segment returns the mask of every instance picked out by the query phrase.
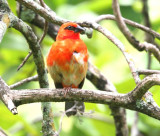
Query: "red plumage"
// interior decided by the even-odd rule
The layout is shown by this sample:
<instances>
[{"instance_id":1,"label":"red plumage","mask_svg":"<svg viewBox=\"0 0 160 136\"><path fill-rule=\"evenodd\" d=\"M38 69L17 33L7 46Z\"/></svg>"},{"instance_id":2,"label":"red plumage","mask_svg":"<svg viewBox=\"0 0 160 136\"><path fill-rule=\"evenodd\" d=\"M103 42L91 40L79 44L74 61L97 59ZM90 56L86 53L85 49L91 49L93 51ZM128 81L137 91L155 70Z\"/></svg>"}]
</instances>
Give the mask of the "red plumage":
<instances>
[{"instance_id":1,"label":"red plumage","mask_svg":"<svg viewBox=\"0 0 160 136\"><path fill-rule=\"evenodd\" d=\"M56 88L70 88L68 87L77 88L81 88L83 85L84 80L86 75L87 69L88 63L87 65L88 57L88 53L87 48L85 44L80 38L80 32L85 30L77 24L69 22L64 24L60 27L56 40L56 41L52 46L47 57L47 67L49 72L51 76L54 81ZM66 105L65 110L67 110L72 107L75 103L73 102L66 102ZM67 116L74 115L77 113L78 107L73 109L75 111L67 112ZM84 104L79 102L78 104L80 108L79 110L83 112L84 110Z\"/></svg>"}]
</instances>

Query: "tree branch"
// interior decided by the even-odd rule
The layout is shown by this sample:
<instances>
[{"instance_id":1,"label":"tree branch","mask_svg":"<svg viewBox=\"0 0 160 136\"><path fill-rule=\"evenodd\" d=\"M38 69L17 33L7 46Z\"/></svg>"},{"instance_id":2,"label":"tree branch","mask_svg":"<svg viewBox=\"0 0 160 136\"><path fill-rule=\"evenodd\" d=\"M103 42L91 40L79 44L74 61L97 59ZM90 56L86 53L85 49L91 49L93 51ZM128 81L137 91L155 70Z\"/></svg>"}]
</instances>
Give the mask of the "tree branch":
<instances>
[{"instance_id":1,"label":"tree branch","mask_svg":"<svg viewBox=\"0 0 160 136\"><path fill-rule=\"evenodd\" d=\"M139 70L137 71L139 75L140 74L141 76L141 74L146 75L159 74L160 74L160 70L150 70L146 69L148 70Z\"/></svg>"},{"instance_id":2,"label":"tree branch","mask_svg":"<svg viewBox=\"0 0 160 136\"><path fill-rule=\"evenodd\" d=\"M103 90L110 92L117 92L116 89L112 83L103 76L97 68L90 63L89 63L88 67L87 76L86 74L87 79L93 83L98 89ZM11 90L12 89L18 87L26 83L33 81L37 81L38 79L38 75L34 75L36 76L29 77L20 81L9 86ZM140 70L141 69L137 70L137 73L140 75L145 75L160 74L160 71L158 70L147 70L149 69L145 70L142 69Z\"/></svg>"},{"instance_id":3,"label":"tree branch","mask_svg":"<svg viewBox=\"0 0 160 136\"><path fill-rule=\"evenodd\" d=\"M104 77L102 73L94 66L89 62L88 65L88 69L87 76L88 80L90 80L98 89L110 92L117 92L116 89L112 83ZM125 109L119 107L111 106L110 107L112 111L112 114L114 118L116 127L116 132L117 136L123 135L122 136L128 135L128 130L126 121L126 117L124 116L126 116ZM34 81L38 79L38 78L37 74L36 76L30 77L16 83L12 85L10 85L10 89L11 87L12 89L23 84L27 82Z\"/></svg>"},{"instance_id":4,"label":"tree branch","mask_svg":"<svg viewBox=\"0 0 160 136\"><path fill-rule=\"evenodd\" d=\"M18 90L6 91L13 97L11 97L13 101L17 106L26 103L42 101L42 102L57 101L71 101L75 100L88 102L109 104L110 106L115 107L119 106L133 110L139 111L152 117L156 118L160 120L160 110L158 106L153 102L147 102L140 100L142 96L146 93L147 89L148 89L154 85L160 85L159 74L149 76L140 82L139 76L136 68L129 54L125 50L123 44L106 29L101 26L95 22L82 22L81 25L92 28L98 31L104 35L118 47L121 51L125 57L131 70L133 76L135 80L138 85L133 91L127 94L121 94L115 93L116 90L113 85L111 88L107 86L109 82L104 82L104 84L100 86L97 85L98 88L104 87L103 92L99 90L99 91L82 90L78 90L72 89L64 98L64 91L61 89L49 89L27 90ZM13 26L24 34L29 44L32 51L36 52L33 54L35 63L37 66L37 70L39 77L39 83L42 88L48 87L48 83L46 79L46 72L44 68L43 58L41 52L39 44L37 44L37 39L30 27L20 20L13 15L14 21ZM47 7L46 9L42 7L38 4L33 1L29 0L17 0L26 6L42 16L47 20L57 24L61 24L69 20L59 18L59 17ZM158 49L152 44L145 43L147 44L140 44L140 50L144 49L142 48L148 49L153 52L155 57L160 61L160 54ZM102 80L100 81L105 81L105 79L102 75ZM110 90L114 92L105 92ZM49 114L50 108L49 110L47 114ZM116 115L115 113L115 117L119 117ZM4 99L1 97L2 101ZM1 94L4 95L4 93ZM44 111L45 113L45 108Z\"/></svg>"},{"instance_id":5,"label":"tree branch","mask_svg":"<svg viewBox=\"0 0 160 136\"><path fill-rule=\"evenodd\" d=\"M8 14L2 14L0 11L0 44L6 31L9 25L10 21L9 16L8 18Z\"/></svg>"},{"instance_id":6,"label":"tree branch","mask_svg":"<svg viewBox=\"0 0 160 136\"><path fill-rule=\"evenodd\" d=\"M140 43L132 34L129 30L124 21L121 15L120 8L118 2L118 0L113 0L113 1L112 5L113 9L116 19L118 25L121 31L125 36L128 41L137 49L140 51L147 50L145 51L150 51L152 54L153 52L153 54L160 63L160 52L158 48L156 47L157 46L150 43L144 42L146 43Z\"/></svg>"},{"instance_id":7,"label":"tree branch","mask_svg":"<svg viewBox=\"0 0 160 136\"><path fill-rule=\"evenodd\" d=\"M7 107L13 114L17 114L18 113L17 110L16 106L14 104L10 95L10 89L6 83L5 83L1 77L0 78L0 98Z\"/></svg>"},{"instance_id":8,"label":"tree branch","mask_svg":"<svg viewBox=\"0 0 160 136\"><path fill-rule=\"evenodd\" d=\"M55 15L57 14L51 10L52 9L46 8L48 9L44 8L37 3L31 0L16 0L19 2L24 5L30 9L31 9L35 12L43 17L47 20L53 23L61 25L62 24L68 21L68 20L63 19Z\"/></svg>"},{"instance_id":9,"label":"tree branch","mask_svg":"<svg viewBox=\"0 0 160 136\"><path fill-rule=\"evenodd\" d=\"M56 14L52 11L51 13L48 7L48 9L45 9L39 5L35 2L30 0L16 0L18 1L22 4L23 4L27 7L31 9L42 16L49 21L53 23L61 25L62 24L68 21L68 20L60 18L61 17L56 16ZM129 35L132 33L130 33L128 27L126 31L126 29L122 31L122 32L125 31L127 37L131 39L128 41L132 41L137 49L141 51L145 49L147 52L148 50L152 52L155 57L156 57L159 62L160 60L160 52L156 49L155 51L156 46L152 44L148 45L145 45L148 43L143 43L139 44L139 43L135 38L133 35ZM87 22L86 24L86 20L85 22L76 22L78 23L82 25L82 26L94 28L96 31L97 29L93 27L95 26L96 22ZM121 29L123 28L125 24L122 18L120 18L124 25L123 26ZM118 7L114 7L115 10ZM152 45L152 49L150 48L151 46L149 45ZM116 11L117 12L118 8ZM102 31L101 33L103 34ZM113 2L115 2L114 0ZM113 5L115 5L114 3ZM126 28L126 26L124 27ZM117 16L116 17L117 19Z\"/></svg>"},{"instance_id":10,"label":"tree branch","mask_svg":"<svg viewBox=\"0 0 160 136\"><path fill-rule=\"evenodd\" d=\"M1 0L0 3L0 44L2 40L4 35L5 34L7 29L9 26L11 21L9 16L10 10L11 9L7 8L8 3L4 0Z\"/></svg>"},{"instance_id":11,"label":"tree branch","mask_svg":"<svg viewBox=\"0 0 160 136\"><path fill-rule=\"evenodd\" d=\"M29 51L28 55L27 55L19 66L18 65L17 71L19 71L24 65L32 54L32 51Z\"/></svg>"},{"instance_id":12,"label":"tree branch","mask_svg":"<svg viewBox=\"0 0 160 136\"><path fill-rule=\"evenodd\" d=\"M107 104L114 106L120 106L129 109L139 111L150 116L160 120L160 108L154 103L146 101L140 100L140 99L146 92L146 91L154 85L160 85L160 76L159 74L155 74L147 77L142 80L133 91L127 94L121 94L109 92L98 90L94 91L88 90L72 89L70 90L65 97L65 91L62 89L47 89L19 90L14 90L10 91L10 96L12 96L12 99L16 106L23 104L37 102L47 102L51 101L54 102L73 101L75 100L80 101L96 103Z\"/></svg>"},{"instance_id":13,"label":"tree branch","mask_svg":"<svg viewBox=\"0 0 160 136\"><path fill-rule=\"evenodd\" d=\"M86 76L95 86L97 88L100 90L103 90L109 92L113 92L117 93L117 91L115 87L110 81L106 79L100 71L94 66L90 63L88 63L88 67L87 76ZM114 121L116 128L116 135L119 136L128 136L128 128L126 118L126 114L125 109L124 109L120 107L112 106L110 104L110 109L111 109L114 120Z\"/></svg>"},{"instance_id":14,"label":"tree branch","mask_svg":"<svg viewBox=\"0 0 160 136\"><path fill-rule=\"evenodd\" d=\"M11 90L12 89L15 88L22 85L22 84L32 81L37 81L38 79L38 75L37 75L30 77L22 80L16 83L9 86Z\"/></svg>"},{"instance_id":15,"label":"tree branch","mask_svg":"<svg viewBox=\"0 0 160 136\"><path fill-rule=\"evenodd\" d=\"M142 97L147 91L148 90L153 86L156 85L160 85L160 74L155 74L148 76L141 81L136 87L133 91L129 92L128 95L129 96L131 101L133 101L140 100Z\"/></svg>"},{"instance_id":16,"label":"tree branch","mask_svg":"<svg viewBox=\"0 0 160 136\"><path fill-rule=\"evenodd\" d=\"M64 96L65 92L63 89L45 89L21 90L16 90L8 91L10 97L16 106L23 104L37 102L47 102L51 101L54 102L73 101L75 100L80 101L96 103L107 104L114 106L118 106L133 110L139 111L150 116L159 120L160 120L160 109L154 102L150 101L146 101L140 100L142 96L146 93L148 89L155 85L160 85L160 75L158 74L153 74L155 75L148 76L141 81L133 91L127 94L120 94L113 92L108 92L99 90L93 91L89 90L71 89L71 91L67 93L66 97L65 94ZM1 93L1 96L5 94Z\"/></svg>"},{"instance_id":17,"label":"tree branch","mask_svg":"<svg viewBox=\"0 0 160 136\"><path fill-rule=\"evenodd\" d=\"M51 10L48 7L48 10L45 9L35 2L30 0L26 1L27 0L16 0L18 1L29 8L30 9L31 9L42 16L43 17L49 21L55 24L59 24L60 25L68 21L70 20L63 19L55 15L57 14L55 13ZM137 23L127 19L124 19L124 21L128 24L138 28L151 34L155 36L156 38L160 39L160 34L156 32L149 28ZM98 22L105 19L115 20L115 17L112 15L101 15L95 19L95 22Z\"/></svg>"},{"instance_id":18,"label":"tree branch","mask_svg":"<svg viewBox=\"0 0 160 136\"><path fill-rule=\"evenodd\" d=\"M127 19L123 17L122 16L123 21L127 24L133 27L138 28L148 33L154 37L158 38L160 41L160 34L150 28L140 24L131 20ZM116 19L114 15L106 14L108 15L102 15L98 16L95 20L96 23L97 21L97 23L103 20L112 20L116 21ZM160 50L160 47L159 48Z\"/></svg>"},{"instance_id":19,"label":"tree branch","mask_svg":"<svg viewBox=\"0 0 160 136\"><path fill-rule=\"evenodd\" d=\"M131 71L133 77L137 85L138 82L139 84L140 79L137 73L137 70L133 61L133 59L132 59L130 54L126 51L124 46L121 41L116 38L112 33L105 28L104 28L98 24L96 23L92 23L92 27L96 30L100 32L105 36L118 47L124 56L128 64ZM89 25L88 22L84 22L88 25Z\"/></svg>"},{"instance_id":20,"label":"tree branch","mask_svg":"<svg viewBox=\"0 0 160 136\"><path fill-rule=\"evenodd\" d=\"M147 5L148 1L146 0L142 0L143 7L142 11L143 19L144 17L144 22L145 26L148 26L146 27L151 28L151 26L149 14L148 11L149 13L148 7L148 3ZM150 33L145 33L145 40L150 43L154 44L154 39L153 35L148 34ZM149 51L148 53L148 60L147 69L151 69L151 65L152 61L151 53Z\"/></svg>"},{"instance_id":21,"label":"tree branch","mask_svg":"<svg viewBox=\"0 0 160 136\"><path fill-rule=\"evenodd\" d=\"M14 13L10 13L10 14L12 17L12 23L13 27L22 33L26 39L32 52L33 52L33 58L36 65L38 75L39 83L40 87L43 88L48 88L49 86L48 82L47 73L45 69L44 61L40 47L36 36L33 32L30 26L25 23L21 20L17 18L17 17L12 14ZM44 135L50 134L54 135L55 133L54 127L53 120L52 112L50 103L44 103L43 106L45 110L43 110L44 116L45 114L45 119L43 123L46 124L47 130L45 134Z\"/></svg>"}]
</instances>

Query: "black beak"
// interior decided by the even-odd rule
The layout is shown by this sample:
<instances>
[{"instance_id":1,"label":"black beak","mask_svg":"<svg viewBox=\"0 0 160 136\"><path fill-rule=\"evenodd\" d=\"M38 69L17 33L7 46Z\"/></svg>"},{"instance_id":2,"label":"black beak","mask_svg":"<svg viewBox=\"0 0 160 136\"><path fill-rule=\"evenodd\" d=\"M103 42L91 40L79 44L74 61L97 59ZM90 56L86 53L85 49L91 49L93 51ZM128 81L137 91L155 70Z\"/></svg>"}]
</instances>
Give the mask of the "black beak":
<instances>
[{"instance_id":1,"label":"black beak","mask_svg":"<svg viewBox=\"0 0 160 136\"><path fill-rule=\"evenodd\" d=\"M75 29L74 32L77 33L84 33L85 31L85 29L78 25Z\"/></svg>"}]
</instances>

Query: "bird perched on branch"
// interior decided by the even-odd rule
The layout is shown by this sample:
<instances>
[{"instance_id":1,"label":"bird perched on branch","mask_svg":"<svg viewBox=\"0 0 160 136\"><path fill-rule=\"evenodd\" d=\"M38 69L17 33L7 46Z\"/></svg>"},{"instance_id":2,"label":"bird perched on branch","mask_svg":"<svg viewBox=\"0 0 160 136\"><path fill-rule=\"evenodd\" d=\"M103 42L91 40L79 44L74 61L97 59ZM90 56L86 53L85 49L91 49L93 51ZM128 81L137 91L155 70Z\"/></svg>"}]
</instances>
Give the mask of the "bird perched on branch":
<instances>
[{"instance_id":1,"label":"bird perched on branch","mask_svg":"<svg viewBox=\"0 0 160 136\"><path fill-rule=\"evenodd\" d=\"M85 44L80 38L80 33L85 31L83 30L86 30L77 24L71 22L67 22L62 25L59 30L58 34L56 38L56 42L54 42L51 48L47 57L47 65L48 71L54 81L56 89L57 88L64 88L66 92L70 90L72 88L82 88L85 78L87 70L88 64L88 53L87 48ZM75 101L73 102L67 102L65 103L65 107L66 115L68 116L75 115L79 110L81 114L82 113L84 112L84 103Z\"/></svg>"}]
</instances>

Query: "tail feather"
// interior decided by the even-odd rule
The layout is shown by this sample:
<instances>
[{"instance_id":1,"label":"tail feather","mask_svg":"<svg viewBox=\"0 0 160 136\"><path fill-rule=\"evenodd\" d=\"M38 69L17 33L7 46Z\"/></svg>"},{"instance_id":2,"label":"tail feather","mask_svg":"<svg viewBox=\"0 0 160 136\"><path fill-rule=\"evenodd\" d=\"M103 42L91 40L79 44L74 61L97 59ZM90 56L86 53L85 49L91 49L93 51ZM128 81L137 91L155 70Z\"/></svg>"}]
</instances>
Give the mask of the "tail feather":
<instances>
[{"instance_id":1,"label":"tail feather","mask_svg":"<svg viewBox=\"0 0 160 136\"><path fill-rule=\"evenodd\" d=\"M73 102L65 102L65 110L66 114L68 117L73 115L73 116L77 114L78 110L82 115L85 109L84 103L82 102L75 101Z\"/></svg>"},{"instance_id":2,"label":"tail feather","mask_svg":"<svg viewBox=\"0 0 160 136\"><path fill-rule=\"evenodd\" d=\"M85 109L85 106L83 102L74 101L72 102L65 102L65 110L66 114L68 117L73 115L73 116L77 114L78 110L80 113L81 114L83 114ZM58 88L63 88L63 87L62 83L56 82L55 83L55 87ZM80 84L79 84L78 88L82 88L85 78L84 78Z\"/></svg>"}]
</instances>

